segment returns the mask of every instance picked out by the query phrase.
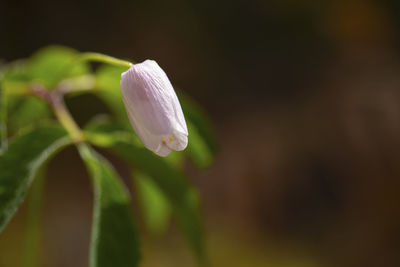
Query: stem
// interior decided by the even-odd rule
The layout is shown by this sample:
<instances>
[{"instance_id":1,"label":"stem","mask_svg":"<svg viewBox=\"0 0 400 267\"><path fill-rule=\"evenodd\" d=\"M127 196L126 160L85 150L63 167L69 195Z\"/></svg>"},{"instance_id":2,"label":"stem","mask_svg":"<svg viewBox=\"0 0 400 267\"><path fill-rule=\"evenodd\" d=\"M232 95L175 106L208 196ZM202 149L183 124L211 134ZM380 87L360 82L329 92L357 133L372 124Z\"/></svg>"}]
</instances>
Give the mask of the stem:
<instances>
[{"instance_id":1,"label":"stem","mask_svg":"<svg viewBox=\"0 0 400 267\"><path fill-rule=\"evenodd\" d=\"M32 186L29 196L27 216L25 238L22 266L25 267L34 267L38 265L39 246L40 236L40 223L41 213L42 195L44 188L44 176L45 170L42 168L37 175L36 179Z\"/></svg>"},{"instance_id":2,"label":"stem","mask_svg":"<svg viewBox=\"0 0 400 267\"><path fill-rule=\"evenodd\" d=\"M64 96L63 92L55 90L56 91L49 91L44 88L40 85L35 85L31 87L31 93L41 98L50 104L56 116L59 121L67 131L75 143L81 143L84 139L82 132L69 112L64 102Z\"/></svg>"},{"instance_id":3,"label":"stem","mask_svg":"<svg viewBox=\"0 0 400 267\"><path fill-rule=\"evenodd\" d=\"M113 65L122 66L130 68L130 67L134 65L131 62L119 59L106 55L98 53L90 52L84 52L86 53L81 53L79 57L78 58L79 61L95 61L109 64Z\"/></svg>"},{"instance_id":4,"label":"stem","mask_svg":"<svg viewBox=\"0 0 400 267\"><path fill-rule=\"evenodd\" d=\"M56 116L60 122L68 132L71 137L74 141L75 143L79 143L83 141L84 139L83 135L80 129L72 117L67 108L64 102L63 95L55 91L51 94L51 104L55 113Z\"/></svg>"}]
</instances>

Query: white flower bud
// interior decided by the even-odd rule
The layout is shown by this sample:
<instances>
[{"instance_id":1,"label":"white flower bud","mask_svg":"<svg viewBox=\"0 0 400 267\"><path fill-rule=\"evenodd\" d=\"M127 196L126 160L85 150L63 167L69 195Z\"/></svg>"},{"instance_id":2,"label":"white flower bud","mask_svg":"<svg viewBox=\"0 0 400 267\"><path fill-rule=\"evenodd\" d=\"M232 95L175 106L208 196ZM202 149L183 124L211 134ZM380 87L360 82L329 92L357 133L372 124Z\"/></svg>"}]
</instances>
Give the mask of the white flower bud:
<instances>
[{"instance_id":1,"label":"white flower bud","mask_svg":"<svg viewBox=\"0 0 400 267\"><path fill-rule=\"evenodd\" d=\"M123 100L131 125L144 146L158 155L165 157L173 150L181 151L186 148L188 141L188 132L181 106L174 90L166 74L154 60L147 60L142 63L136 64L121 75L121 91Z\"/></svg>"}]
</instances>

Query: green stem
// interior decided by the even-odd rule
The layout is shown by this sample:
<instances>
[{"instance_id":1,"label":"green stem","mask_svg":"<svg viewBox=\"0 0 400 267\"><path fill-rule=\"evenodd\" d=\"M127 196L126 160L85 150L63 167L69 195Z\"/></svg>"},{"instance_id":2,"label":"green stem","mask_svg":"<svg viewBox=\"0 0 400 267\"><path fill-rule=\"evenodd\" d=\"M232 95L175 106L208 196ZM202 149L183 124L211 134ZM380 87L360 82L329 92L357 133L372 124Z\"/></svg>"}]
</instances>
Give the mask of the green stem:
<instances>
[{"instance_id":1,"label":"green stem","mask_svg":"<svg viewBox=\"0 0 400 267\"><path fill-rule=\"evenodd\" d=\"M53 110L58 120L67 131L74 142L78 144L84 140L84 137L82 132L69 112L64 102L64 96L63 92L58 90L50 91L47 90L40 85L36 85L31 87L31 93L44 100L49 103Z\"/></svg>"},{"instance_id":2,"label":"green stem","mask_svg":"<svg viewBox=\"0 0 400 267\"><path fill-rule=\"evenodd\" d=\"M33 267L38 266L38 262L40 235L40 223L41 213L42 195L44 188L44 176L45 170L41 169L37 175L36 179L31 188L29 196L27 210L28 208L27 215L26 228L23 255L22 267Z\"/></svg>"},{"instance_id":3,"label":"green stem","mask_svg":"<svg viewBox=\"0 0 400 267\"><path fill-rule=\"evenodd\" d=\"M84 139L83 135L79 127L74 120L66 107L62 94L53 94L57 92L54 92L51 97L51 104L57 118L63 126L67 131L75 143L79 143L83 141Z\"/></svg>"},{"instance_id":4,"label":"green stem","mask_svg":"<svg viewBox=\"0 0 400 267\"><path fill-rule=\"evenodd\" d=\"M130 68L130 67L134 65L131 62L119 59L106 55L98 53L90 52L84 52L86 53L81 53L78 59L80 61L92 61L105 63L118 66L122 66Z\"/></svg>"}]
</instances>

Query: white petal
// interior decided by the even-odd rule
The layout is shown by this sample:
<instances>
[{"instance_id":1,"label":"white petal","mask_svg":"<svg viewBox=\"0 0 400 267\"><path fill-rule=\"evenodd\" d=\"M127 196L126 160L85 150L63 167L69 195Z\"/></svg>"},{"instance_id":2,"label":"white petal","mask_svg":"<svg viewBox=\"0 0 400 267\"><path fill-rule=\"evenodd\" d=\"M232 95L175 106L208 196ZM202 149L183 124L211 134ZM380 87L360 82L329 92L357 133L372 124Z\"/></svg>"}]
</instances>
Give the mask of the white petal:
<instances>
[{"instance_id":1,"label":"white petal","mask_svg":"<svg viewBox=\"0 0 400 267\"><path fill-rule=\"evenodd\" d=\"M175 94L172 97L172 102L173 106L175 115L175 123L173 128L176 130L188 135L188 132L187 127L182 109L179 101L175 93L176 92L172 92Z\"/></svg>"},{"instance_id":2,"label":"white petal","mask_svg":"<svg viewBox=\"0 0 400 267\"><path fill-rule=\"evenodd\" d=\"M162 140L161 136L152 134L144 127L139 123L137 123L136 117L132 115L130 110L128 109L127 108L128 116L129 120L136 134L142 142L145 147L154 152L157 150L162 142Z\"/></svg>"},{"instance_id":3,"label":"white petal","mask_svg":"<svg viewBox=\"0 0 400 267\"><path fill-rule=\"evenodd\" d=\"M188 141L188 137L187 135L177 131L175 131L168 139L167 146L172 149L177 151L181 151L185 149L187 145Z\"/></svg>"},{"instance_id":4,"label":"white petal","mask_svg":"<svg viewBox=\"0 0 400 267\"><path fill-rule=\"evenodd\" d=\"M157 151L155 151L153 152L160 156L165 157L169 155L172 151L169 147L163 144L161 144Z\"/></svg>"},{"instance_id":5,"label":"white petal","mask_svg":"<svg viewBox=\"0 0 400 267\"><path fill-rule=\"evenodd\" d=\"M135 123L135 118L132 116L128 116L133 127L135 131L135 132L146 148L158 155L164 157L168 156L170 154L172 150L166 145L163 142L164 139L161 136L157 135L153 135L152 133L148 132L146 128L143 127L139 124Z\"/></svg>"}]
</instances>

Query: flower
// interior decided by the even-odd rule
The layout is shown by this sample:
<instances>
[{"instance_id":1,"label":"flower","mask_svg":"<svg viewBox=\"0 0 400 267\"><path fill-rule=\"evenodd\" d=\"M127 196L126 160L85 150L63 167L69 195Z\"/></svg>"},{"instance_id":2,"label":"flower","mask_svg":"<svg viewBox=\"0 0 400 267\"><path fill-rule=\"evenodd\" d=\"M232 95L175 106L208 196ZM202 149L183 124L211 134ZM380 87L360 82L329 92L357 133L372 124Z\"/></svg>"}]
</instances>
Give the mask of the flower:
<instances>
[{"instance_id":1,"label":"flower","mask_svg":"<svg viewBox=\"0 0 400 267\"><path fill-rule=\"evenodd\" d=\"M164 157L170 154L172 150L180 151L186 148L188 141L188 132L181 106L174 90L166 74L154 60L147 60L134 65L128 70L121 75L121 89L122 97L131 125L144 146L158 155Z\"/></svg>"}]
</instances>

